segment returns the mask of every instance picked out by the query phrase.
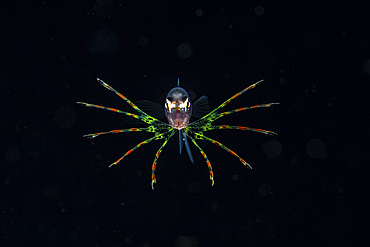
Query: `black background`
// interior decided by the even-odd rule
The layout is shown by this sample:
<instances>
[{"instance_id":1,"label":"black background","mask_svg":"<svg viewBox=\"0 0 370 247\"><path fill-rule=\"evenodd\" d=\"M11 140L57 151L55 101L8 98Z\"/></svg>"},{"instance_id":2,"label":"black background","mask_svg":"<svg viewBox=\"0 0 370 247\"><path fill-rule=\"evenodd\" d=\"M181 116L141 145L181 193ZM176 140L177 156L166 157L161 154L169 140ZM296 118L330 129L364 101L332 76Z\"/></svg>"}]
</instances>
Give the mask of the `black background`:
<instances>
[{"instance_id":1,"label":"black background","mask_svg":"<svg viewBox=\"0 0 370 247\"><path fill-rule=\"evenodd\" d=\"M278 2L274 1L223 2L123 1L99 0L95 1L31 1L15 2L1 7L1 56L0 65L1 107L0 246L7 246L300 246L366 245L369 240L369 227L365 218L369 205L367 167L368 163L369 133L367 129L369 80L370 71L369 24L367 7L344 1L328 4L317 1ZM103 136L92 141L82 138L84 134L120 128L136 127L120 114L84 107L74 103L80 101L127 109L127 104L95 81L98 76L131 100L151 100L162 104L168 91L175 86L179 76L182 86L196 98L207 94L212 109L242 89L261 79L265 81L230 104L229 109L270 102L280 102L279 106L242 112L219 120L220 124L242 125L275 131L280 134L274 137L251 132L224 130L207 134L232 149L253 166L253 170L246 169L239 161L211 143L199 141L212 163L215 175L215 185L211 188L205 162L193 145L195 164L191 164L185 154L178 155L178 138L172 138L158 160L157 183L154 192L150 185L151 164L160 142L150 143L131 154L110 170L108 165L138 143L152 135L145 133L128 133Z\"/></svg>"}]
</instances>

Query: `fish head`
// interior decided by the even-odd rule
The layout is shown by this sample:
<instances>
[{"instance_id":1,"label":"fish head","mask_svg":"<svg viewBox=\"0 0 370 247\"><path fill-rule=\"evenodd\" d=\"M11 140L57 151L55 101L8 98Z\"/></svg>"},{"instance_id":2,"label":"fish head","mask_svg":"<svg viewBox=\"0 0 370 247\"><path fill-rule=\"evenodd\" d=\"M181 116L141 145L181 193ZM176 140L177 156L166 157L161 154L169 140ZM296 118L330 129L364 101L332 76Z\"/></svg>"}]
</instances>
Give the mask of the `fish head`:
<instances>
[{"instance_id":1,"label":"fish head","mask_svg":"<svg viewBox=\"0 0 370 247\"><path fill-rule=\"evenodd\" d=\"M192 104L189 95L186 90L180 87L175 87L167 93L166 100L164 110L165 110L165 114L169 123L173 128L178 129L182 129L186 127L189 123L192 112Z\"/></svg>"}]
</instances>

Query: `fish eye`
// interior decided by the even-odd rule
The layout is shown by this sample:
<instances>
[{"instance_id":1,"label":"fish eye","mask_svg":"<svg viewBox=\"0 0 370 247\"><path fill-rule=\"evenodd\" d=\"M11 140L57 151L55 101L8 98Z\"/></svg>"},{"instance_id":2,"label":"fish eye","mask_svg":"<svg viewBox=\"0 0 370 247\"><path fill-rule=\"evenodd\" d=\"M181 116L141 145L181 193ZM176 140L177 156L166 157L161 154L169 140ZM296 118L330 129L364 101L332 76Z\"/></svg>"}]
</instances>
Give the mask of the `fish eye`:
<instances>
[{"instance_id":1,"label":"fish eye","mask_svg":"<svg viewBox=\"0 0 370 247\"><path fill-rule=\"evenodd\" d=\"M170 103L171 105L171 100L170 102L168 98L167 97L165 104L165 107L168 111L169 108Z\"/></svg>"},{"instance_id":2,"label":"fish eye","mask_svg":"<svg viewBox=\"0 0 370 247\"><path fill-rule=\"evenodd\" d=\"M187 97L183 98L186 100L183 101L186 106L186 108L190 108L190 103Z\"/></svg>"}]
</instances>

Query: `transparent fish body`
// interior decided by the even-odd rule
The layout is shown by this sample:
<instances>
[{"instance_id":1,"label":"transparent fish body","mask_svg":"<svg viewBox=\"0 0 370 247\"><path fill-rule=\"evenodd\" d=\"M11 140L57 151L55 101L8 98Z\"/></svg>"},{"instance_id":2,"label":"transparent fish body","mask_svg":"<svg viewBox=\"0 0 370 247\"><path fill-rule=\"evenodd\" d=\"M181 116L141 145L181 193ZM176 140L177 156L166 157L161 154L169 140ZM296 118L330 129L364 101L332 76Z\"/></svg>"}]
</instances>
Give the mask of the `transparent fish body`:
<instances>
[{"instance_id":1,"label":"transparent fish body","mask_svg":"<svg viewBox=\"0 0 370 247\"><path fill-rule=\"evenodd\" d=\"M242 126L220 125L212 125L214 121L225 116L238 112L256 108L269 107L280 103L271 103L249 106L222 112L223 107L242 94L258 85L262 80L255 83L247 87L230 98L213 110L209 112L204 111L205 107L208 103L207 97L203 96L192 104L191 99L185 89L179 87L179 79L178 86L172 89L167 95L164 110L165 115L169 123L165 123L153 117L142 110L135 104L127 98L103 81L99 79L96 79L100 84L120 97L134 109L137 113L132 113L109 107L82 102L76 103L86 106L116 112L142 121L148 125L148 127L140 128L119 129L108 131L83 135L88 138L94 138L102 135L129 132L148 132L153 133L153 136L141 142L132 148L108 167L111 167L119 163L123 158L144 145L157 140L164 140L161 146L156 153L152 166L152 180L151 184L153 189L156 182L156 171L157 161L163 149L166 145L171 137L177 132L179 133L179 140L180 154L184 145L192 164L194 161L188 140L189 138L204 158L207 165L212 187L214 184L214 176L212 166L206 154L198 144L197 141L202 140L210 142L221 148L238 159L242 164L251 169L252 167L243 159L233 151L219 142L204 135L204 132L215 130L245 130L257 132L270 135L277 135L275 132L266 130ZM190 122L191 116L200 117L196 121Z\"/></svg>"},{"instance_id":2,"label":"transparent fish body","mask_svg":"<svg viewBox=\"0 0 370 247\"><path fill-rule=\"evenodd\" d=\"M178 130L179 136L179 149L181 154L183 148L185 144L185 146L188 156L191 162L194 163L193 156L184 130L189 124L190 119L192 115L193 107L190 97L186 90L180 87L179 86L179 79L178 81L178 86L170 90L166 97L165 108L164 106L165 115L171 127Z\"/></svg>"},{"instance_id":3,"label":"transparent fish body","mask_svg":"<svg viewBox=\"0 0 370 247\"><path fill-rule=\"evenodd\" d=\"M168 93L166 97L165 110L165 114L169 123L172 128L180 130L184 129L189 123L192 114L192 110L193 106L192 106L190 98L187 92L183 88L179 87L175 87Z\"/></svg>"}]
</instances>

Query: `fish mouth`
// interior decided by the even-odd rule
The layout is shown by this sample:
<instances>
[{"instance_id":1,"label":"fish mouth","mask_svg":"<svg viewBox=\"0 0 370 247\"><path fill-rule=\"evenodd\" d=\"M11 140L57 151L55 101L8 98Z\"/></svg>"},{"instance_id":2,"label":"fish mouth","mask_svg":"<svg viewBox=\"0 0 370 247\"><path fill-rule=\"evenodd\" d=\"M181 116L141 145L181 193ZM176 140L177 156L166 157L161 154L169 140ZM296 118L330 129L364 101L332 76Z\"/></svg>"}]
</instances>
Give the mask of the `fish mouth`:
<instances>
[{"instance_id":1,"label":"fish mouth","mask_svg":"<svg viewBox=\"0 0 370 247\"><path fill-rule=\"evenodd\" d=\"M176 120L174 124L173 128L180 130L185 128L186 127L186 123L185 125L184 122L180 120Z\"/></svg>"}]
</instances>

